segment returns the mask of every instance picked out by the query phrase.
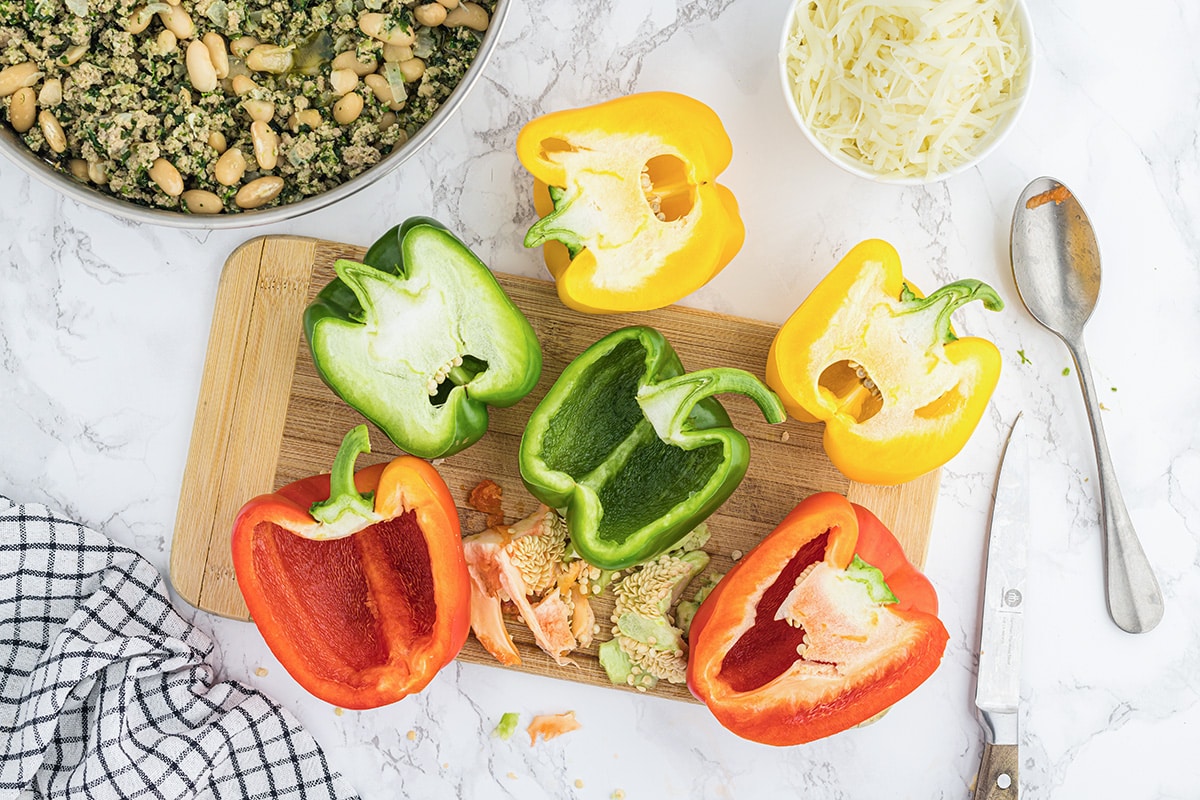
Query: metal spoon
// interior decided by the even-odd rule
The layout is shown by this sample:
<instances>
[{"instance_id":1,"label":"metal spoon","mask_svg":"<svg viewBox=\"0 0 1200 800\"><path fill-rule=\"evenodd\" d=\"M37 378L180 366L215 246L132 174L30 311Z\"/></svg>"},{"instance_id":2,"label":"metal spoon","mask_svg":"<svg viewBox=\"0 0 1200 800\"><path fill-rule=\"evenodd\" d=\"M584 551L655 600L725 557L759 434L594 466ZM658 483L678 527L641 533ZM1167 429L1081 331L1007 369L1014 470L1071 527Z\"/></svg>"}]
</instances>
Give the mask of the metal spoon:
<instances>
[{"instance_id":1,"label":"metal spoon","mask_svg":"<svg viewBox=\"0 0 1200 800\"><path fill-rule=\"evenodd\" d=\"M1156 579L1140 544L1122 498L1102 427L1096 393L1082 338L1083 328L1095 308L1100 286L1100 256L1093 229L1078 199L1059 181L1045 177L1032 181L1020 195L1012 220L1010 248L1014 278L1021 300L1036 320L1063 340L1072 356L1080 380L1093 438L1098 466L1107 600L1110 616L1122 630L1137 634L1155 628L1163 614L1163 599Z\"/></svg>"}]
</instances>

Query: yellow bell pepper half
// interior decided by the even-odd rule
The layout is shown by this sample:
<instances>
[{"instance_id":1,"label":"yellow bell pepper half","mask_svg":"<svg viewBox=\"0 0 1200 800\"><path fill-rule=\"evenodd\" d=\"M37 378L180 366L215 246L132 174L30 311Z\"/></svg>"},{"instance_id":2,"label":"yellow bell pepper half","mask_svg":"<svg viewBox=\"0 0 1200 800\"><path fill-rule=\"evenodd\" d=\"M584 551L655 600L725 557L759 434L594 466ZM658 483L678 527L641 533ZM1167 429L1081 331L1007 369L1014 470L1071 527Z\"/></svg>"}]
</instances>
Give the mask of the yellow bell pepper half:
<instances>
[{"instance_id":1,"label":"yellow bell pepper half","mask_svg":"<svg viewBox=\"0 0 1200 800\"><path fill-rule=\"evenodd\" d=\"M850 479L866 483L891 485L911 480L946 463L962 449L979 422L1000 376L1001 357L997 348L984 338L956 338L949 320L954 310L978 298L988 310L1000 311L1004 303L991 287L977 280L956 281L925 297L902 276L899 255L889 243L872 239L855 246L819 284L776 334L770 349L766 371L768 385L779 394L790 414L801 421L825 421L824 447L832 463Z\"/></svg>"},{"instance_id":2,"label":"yellow bell pepper half","mask_svg":"<svg viewBox=\"0 0 1200 800\"><path fill-rule=\"evenodd\" d=\"M517 138L517 155L534 179L534 201L539 218L525 237L526 247L545 245L544 256L564 304L582 312L605 313L648 310L668 306L704 285L732 259L743 243L745 232L734 195L714 180L732 160L732 145L715 111L697 100L676 93L654 92L627 96L593 106L547 114L526 124Z\"/></svg>"}]
</instances>

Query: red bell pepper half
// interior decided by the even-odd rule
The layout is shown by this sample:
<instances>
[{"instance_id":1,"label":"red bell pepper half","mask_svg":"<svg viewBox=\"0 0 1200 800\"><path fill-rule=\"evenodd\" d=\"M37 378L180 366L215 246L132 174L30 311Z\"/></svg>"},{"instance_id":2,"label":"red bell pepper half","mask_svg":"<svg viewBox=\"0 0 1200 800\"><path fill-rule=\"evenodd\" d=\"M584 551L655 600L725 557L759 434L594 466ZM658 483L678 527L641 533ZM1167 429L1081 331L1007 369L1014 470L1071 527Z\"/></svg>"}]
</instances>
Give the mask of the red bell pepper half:
<instances>
[{"instance_id":1,"label":"red bell pepper half","mask_svg":"<svg viewBox=\"0 0 1200 800\"><path fill-rule=\"evenodd\" d=\"M246 502L235 520L232 543L237 580L253 619L273 653L292 676L314 696L346 709L366 709L388 704L420 690L458 654L468 635L470 585L461 543L459 518L451 494L437 470L425 461L408 455L354 473L354 462L360 453L370 451L366 426L359 426L346 435L330 474L306 478Z\"/></svg>"},{"instance_id":2,"label":"red bell pepper half","mask_svg":"<svg viewBox=\"0 0 1200 800\"><path fill-rule=\"evenodd\" d=\"M721 580L697 611L691 628L688 685L695 696L705 702L722 725L744 738L771 745L796 745L825 737L866 721L911 692L936 670L949 636L936 615L937 597L929 581L907 561L897 540L872 513L833 493L818 493L804 500Z\"/></svg>"}]
</instances>

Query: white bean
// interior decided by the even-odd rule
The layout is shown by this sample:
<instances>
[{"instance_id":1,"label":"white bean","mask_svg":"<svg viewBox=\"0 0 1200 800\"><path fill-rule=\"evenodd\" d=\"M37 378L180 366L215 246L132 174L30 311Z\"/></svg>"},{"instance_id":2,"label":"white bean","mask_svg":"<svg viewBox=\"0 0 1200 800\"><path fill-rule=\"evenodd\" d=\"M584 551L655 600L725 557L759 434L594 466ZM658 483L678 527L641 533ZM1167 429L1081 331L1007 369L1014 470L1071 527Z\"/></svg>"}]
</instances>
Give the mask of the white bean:
<instances>
[{"instance_id":1,"label":"white bean","mask_svg":"<svg viewBox=\"0 0 1200 800\"><path fill-rule=\"evenodd\" d=\"M98 161L89 161L87 165L87 173L89 180L99 185L107 184L109 179L107 169L104 164Z\"/></svg>"},{"instance_id":2,"label":"white bean","mask_svg":"<svg viewBox=\"0 0 1200 800\"><path fill-rule=\"evenodd\" d=\"M426 66L424 61L418 58L413 58L407 61L400 62L398 66L405 82L410 83L420 80L424 74Z\"/></svg>"},{"instance_id":3,"label":"white bean","mask_svg":"<svg viewBox=\"0 0 1200 800\"><path fill-rule=\"evenodd\" d=\"M243 59L260 43L255 37L246 35L233 40L230 45L231 52L236 56Z\"/></svg>"},{"instance_id":4,"label":"white bean","mask_svg":"<svg viewBox=\"0 0 1200 800\"><path fill-rule=\"evenodd\" d=\"M38 95L38 102L42 107L53 108L61 104L63 99L63 86L61 80L57 78L49 78L44 83Z\"/></svg>"},{"instance_id":5,"label":"white bean","mask_svg":"<svg viewBox=\"0 0 1200 800\"><path fill-rule=\"evenodd\" d=\"M61 58L62 62L69 66L74 64L81 60L88 50L88 46L84 44L79 44L71 47L66 50Z\"/></svg>"},{"instance_id":6,"label":"white bean","mask_svg":"<svg viewBox=\"0 0 1200 800\"><path fill-rule=\"evenodd\" d=\"M255 159L262 170L270 170L275 167L278 159L279 136L270 126L267 122L255 120L251 125L251 137Z\"/></svg>"},{"instance_id":7,"label":"white bean","mask_svg":"<svg viewBox=\"0 0 1200 800\"><path fill-rule=\"evenodd\" d=\"M41 110L37 117L39 125L47 144L53 152L61 154L67 149L67 142L65 132L55 115L47 110Z\"/></svg>"},{"instance_id":8,"label":"white bean","mask_svg":"<svg viewBox=\"0 0 1200 800\"><path fill-rule=\"evenodd\" d=\"M413 58L412 48L410 46L394 45L384 45L382 53L384 61L397 63Z\"/></svg>"},{"instance_id":9,"label":"white bean","mask_svg":"<svg viewBox=\"0 0 1200 800\"><path fill-rule=\"evenodd\" d=\"M397 101L391 87L384 76L374 73L364 78L364 82L372 91L379 102L386 105L394 105Z\"/></svg>"},{"instance_id":10,"label":"white bean","mask_svg":"<svg viewBox=\"0 0 1200 800\"><path fill-rule=\"evenodd\" d=\"M337 95L342 96L354 90L357 86L359 82L359 76L351 69L344 68L331 70L329 82L331 88Z\"/></svg>"},{"instance_id":11,"label":"white bean","mask_svg":"<svg viewBox=\"0 0 1200 800\"><path fill-rule=\"evenodd\" d=\"M257 72L268 72L274 74L282 74L287 72L292 68L294 60L291 48L260 44L252 49L246 58L246 66L250 69Z\"/></svg>"},{"instance_id":12,"label":"white bean","mask_svg":"<svg viewBox=\"0 0 1200 800\"><path fill-rule=\"evenodd\" d=\"M227 143L225 135L218 131L210 131L207 140L208 144L219 154L225 153L227 147Z\"/></svg>"},{"instance_id":13,"label":"white bean","mask_svg":"<svg viewBox=\"0 0 1200 800\"><path fill-rule=\"evenodd\" d=\"M365 61L359 60L354 50L349 50L339 54L334 58L331 64L333 69L349 69L355 72L357 76L362 77L368 74L375 72L378 67L377 59L371 58Z\"/></svg>"},{"instance_id":14,"label":"white bean","mask_svg":"<svg viewBox=\"0 0 1200 800\"><path fill-rule=\"evenodd\" d=\"M214 178L223 185L231 186L240 182L246 170L247 162L240 149L235 147L227 150L220 156L214 166Z\"/></svg>"},{"instance_id":15,"label":"white bean","mask_svg":"<svg viewBox=\"0 0 1200 800\"><path fill-rule=\"evenodd\" d=\"M249 116L252 121L263 122L268 122L273 119L275 111L275 106L273 102L254 99L247 99L242 102L242 106Z\"/></svg>"},{"instance_id":16,"label":"white bean","mask_svg":"<svg viewBox=\"0 0 1200 800\"><path fill-rule=\"evenodd\" d=\"M231 87L236 95L242 96L259 87L252 79L245 75L237 74L231 80Z\"/></svg>"},{"instance_id":17,"label":"white bean","mask_svg":"<svg viewBox=\"0 0 1200 800\"><path fill-rule=\"evenodd\" d=\"M200 40L193 40L187 45L185 61L189 79L194 89L202 93L212 92L217 88L218 78L211 56L209 48Z\"/></svg>"},{"instance_id":18,"label":"white bean","mask_svg":"<svg viewBox=\"0 0 1200 800\"><path fill-rule=\"evenodd\" d=\"M458 7L450 10L442 25L449 27L466 27L478 31L486 31L489 21L487 12L484 8L472 2L462 2Z\"/></svg>"},{"instance_id":19,"label":"white bean","mask_svg":"<svg viewBox=\"0 0 1200 800\"><path fill-rule=\"evenodd\" d=\"M219 196L211 191L195 189L182 192L182 199L186 210L191 213L198 214L214 214L222 212L224 207Z\"/></svg>"},{"instance_id":20,"label":"white bean","mask_svg":"<svg viewBox=\"0 0 1200 800\"><path fill-rule=\"evenodd\" d=\"M218 79L225 79L229 73L229 59L224 38L216 32L208 31L201 39L209 51L210 58Z\"/></svg>"},{"instance_id":21,"label":"white bean","mask_svg":"<svg viewBox=\"0 0 1200 800\"><path fill-rule=\"evenodd\" d=\"M234 201L240 208L248 210L258 208L276 198L282 190L284 185L283 179L277 176L264 176L251 181L240 188L235 196Z\"/></svg>"},{"instance_id":22,"label":"white bean","mask_svg":"<svg viewBox=\"0 0 1200 800\"><path fill-rule=\"evenodd\" d=\"M458 7L460 3L460 0L437 0L437 2L443 6L448 9L453 9Z\"/></svg>"},{"instance_id":23,"label":"white bean","mask_svg":"<svg viewBox=\"0 0 1200 800\"><path fill-rule=\"evenodd\" d=\"M37 113L35 92L30 87L21 87L12 94L8 110L9 121L14 129L19 133L24 133L31 129L36 120Z\"/></svg>"},{"instance_id":24,"label":"white bean","mask_svg":"<svg viewBox=\"0 0 1200 800\"><path fill-rule=\"evenodd\" d=\"M183 180L177 168L165 158L159 157L152 164L148 170L148 174L151 179L163 192L172 197L177 197L182 194L184 187Z\"/></svg>"},{"instance_id":25,"label":"white bean","mask_svg":"<svg viewBox=\"0 0 1200 800\"><path fill-rule=\"evenodd\" d=\"M0 98L7 97L13 94L20 88L31 87L43 76L32 61L26 61L0 70Z\"/></svg>"},{"instance_id":26,"label":"white bean","mask_svg":"<svg viewBox=\"0 0 1200 800\"><path fill-rule=\"evenodd\" d=\"M189 39L195 35L195 26L190 14L180 5L172 5L168 10L160 11L158 15L165 27L173 33L179 39Z\"/></svg>"},{"instance_id":27,"label":"white bean","mask_svg":"<svg viewBox=\"0 0 1200 800\"><path fill-rule=\"evenodd\" d=\"M301 127L307 127L313 130L319 128L322 123L320 112L314 109L304 109L298 111L291 116L288 121L288 126L293 133L299 133Z\"/></svg>"},{"instance_id":28,"label":"white bean","mask_svg":"<svg viewBox=\"0 0 1200 800\"><path fill-rule=\"evenodd\" d=\"M135 35L139 34L145 31L154 17L154 12L150 11L144 4L135 8L124 21L122 25L125 31Z\"/></svg>"},{"instance_id":29,"label":"white bean","mask_svg":"<svg viewBox=\"0 0 1200 800\"><path fill-rule=\"evenodd\" d=\"M413 44L416 40L414 31L407 27L395 26L388 22L387 15L376 12L369 12L360 16L358 22L359 29L367 36L387 44L407 46Z\"/></svg>"},{"instance_id":30,"label":"white bean","mask_svg":"<svg viewBox=\"0 0 1200 800\"><path fill-rule=\"evenodd\" d=\"M347 125L355 121L360 115L364 106L364 101L361 95L356 92L352 92L343 96L333 107L333 116L336 122L343 125Z\"/></svg>"},{"instance_id":31,"label":"white bean","mask_svg":"<svg viewBox=\"0 0 1200 800\"><path fill-rule=\"evenodd\" d=\"M172 53L176 51L178 42L178 38L174 32L168 29L161 30L155 39L159 50L164 55Z\"/></svg>"},{"instance_id":32,"label":"white bean","mask_svg":"<svg viewBox=\"0 0 1200 800\"><path fill-rule=\"evenodd\" d=\"M434 27L442 24L445 20L447 16L447 8L437 2L431 2L416 7L413 12L413 16L418 24L428 27Z\"/></svg>"},{"instance_id":33,"label":"white bean","mask_svg":"<svg viewBox=\"0 0 1200 800\"><path fill-rule=\"evenodd\" d=\"M87 181L87 163L84 159L71 159L68 163L68 169L75 178L82 181Z\"/></svg>"}]
</instances>

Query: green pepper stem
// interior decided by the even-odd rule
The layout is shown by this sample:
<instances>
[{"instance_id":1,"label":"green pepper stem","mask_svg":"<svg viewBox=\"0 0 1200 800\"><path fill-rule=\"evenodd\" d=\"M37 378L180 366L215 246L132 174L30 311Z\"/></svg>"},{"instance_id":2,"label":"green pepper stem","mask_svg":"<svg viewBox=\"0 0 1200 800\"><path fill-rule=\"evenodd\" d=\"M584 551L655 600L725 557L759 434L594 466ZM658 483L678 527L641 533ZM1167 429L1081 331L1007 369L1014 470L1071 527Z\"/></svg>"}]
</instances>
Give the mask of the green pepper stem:
<instances>
[{"instance_id":1,"label":"green pepper stem","mask_svg":"<svg viewBox=\"0 0 1200 800\"><path fill-rule=\"evenodd\" d=\"M472 373L462 366L456 366L451 368L447 376L450 381L456 385L461 386L470 382L473 377Z\"/></svg>"},{"instance_id":2,"label":"green pepper stem","mask_svg":"<svg viewBox=\"0 0 1200 800\"><path fill-rule=\"evenodd\" d=\"M872 601L881 604L894 604L900 602L887 583L882 571L862 559L859 555L855 554L852 563L844 570L847 578L863 585L866 589Z\"/></svg>"},{"instance_id":3,"label":"green pepper stem","mask_svg":"<svg viewBox=\"0 0 1200 800\"><path fill-rule=\"evenodd\" d=\"M697 403L716 394L735 393L749 397L759 408L768 422L776 424L786 420L786 412L778 396L757 378L748 372L734 368L711 368L681 375L658 383L643 386L636 397L644 415L650 422L660 439L688 450L689 441L687 421Z\"/></svg>"},{"instance_id":4,"label":"green pepper stem","mask_svg":"<svg viewBox=\"0 0 1200 800\"><path fill-rule=\"evenodd\" d=\"M549 240L557 240L567 247L570 257L574 258L585 246L577 232L559 224L562 216L568 212L574 200L564 201L565 190L551 186L549 190L555 209L532 225L524 239L524 246L530 248L542 245Z\"/></svg>"},{"instance_id":5,"label":"green pepper stem","mask_svg":"<svg viewBox=\"0 0 1200 800\"><path fill-rule=\"evenodd\" d=\"M374 512L372 492L359 493L355 484L355 462L360 454L370 452L369 432L366 425L358 425L346 434L335 457L330 476L331 495L327 500L315 502L310 508L310 514L318 522L330 525L337 523L346 524L356 520L369 524L377 519Z\"/></svg>"},{"instance_id":6,"label":"green pepper stem","mask_svg":"<svg viewBox=\"0 0 1200 800\"><path fill-rule=\"evenodd\" d=\"M905 283L900 298L902 314L915 313L936 309L935 334L939 343L946 344L957 339L951 328L951 316L960 307L975 300L981 300L987 310L998 311L1004 309L1004 303L996 291L987 284L975 279L964 279L945 285L924 298L917 298Z\"/></svg>"}]
</instances>

